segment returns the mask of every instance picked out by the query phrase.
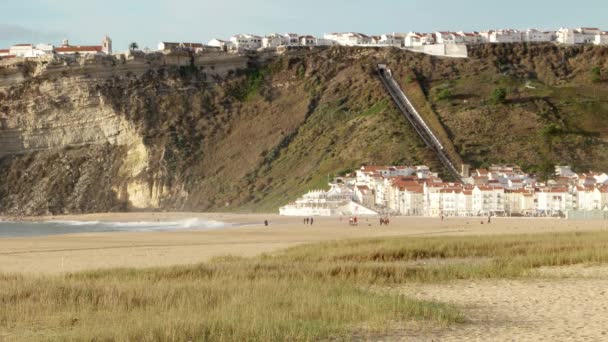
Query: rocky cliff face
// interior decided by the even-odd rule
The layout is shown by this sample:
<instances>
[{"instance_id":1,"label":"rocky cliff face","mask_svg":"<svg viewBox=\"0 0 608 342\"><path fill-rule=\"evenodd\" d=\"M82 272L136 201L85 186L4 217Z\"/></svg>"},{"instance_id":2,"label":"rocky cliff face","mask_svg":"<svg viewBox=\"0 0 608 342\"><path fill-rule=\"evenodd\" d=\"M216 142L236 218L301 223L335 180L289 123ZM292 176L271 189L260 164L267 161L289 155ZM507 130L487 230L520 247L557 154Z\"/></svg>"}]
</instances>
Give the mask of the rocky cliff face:
<instances>
[{"instance_id":1,"label":"rocky cliff face","mask_svg":"<svg viewBox=\"0 0 608 342\"><path fill-rule=\"evenodd\" d=\"M57 57L41 61L0 61L0 212L15 214L51 214L148 209L173 210L273 210L308 190L325 186L329 175L345 172L366 163L427 164L438 170L440 165L397 111L374 72L377 63L388 63L418 107L440 132L442 142L469 163L519 162L531 168L547 162L577 162L590 167L608 167L605 145L607 107L600 96L605 91L606 53L602 48L559 48L551 46L500 45L472 48L470 59L441 59L398 50L343 48L291 51L281 56L171 55L137 55L122 59L95 57L69 59ZM509 89L505 103L492 104L487 101L496 86ZM599 64L600 79L589 80L590 70ZM539 93L525 94L527 87L534 87ZM449 89L448 96L438 96L442 89Z\"/></svg>"},{"instance_id":2,"label":"rocky cliff face","mask_svg":"<svg viewBox=\"0 0 608 342\"><path fill-rule=\"evenodd\" d=\"M13 61L0 66L0 211L15 214L71 213L97 211L146 209L193 210L273 209L310 188L324 186L329 173L351 168L362 162L433 162L433 156L428 154L389 102L373 73L372 51L358 51L347 55L344 50L296 51L281 57L203 56L138 56L123 61L109 58L52 59L41 62Z\"/></svg>"}]
</instances>

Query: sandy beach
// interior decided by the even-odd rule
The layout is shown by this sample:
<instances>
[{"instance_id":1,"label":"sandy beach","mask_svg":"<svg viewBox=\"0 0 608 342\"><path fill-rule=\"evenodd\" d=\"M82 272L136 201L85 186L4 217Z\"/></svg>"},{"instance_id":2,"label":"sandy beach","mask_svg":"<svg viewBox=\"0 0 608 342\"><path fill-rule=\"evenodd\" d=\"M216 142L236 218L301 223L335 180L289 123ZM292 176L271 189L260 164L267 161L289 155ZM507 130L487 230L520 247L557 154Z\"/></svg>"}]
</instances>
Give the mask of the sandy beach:
<instances>
[{"instance_id":1,"label":"sandy beach","mask_svg":"<svg viewBox=\"0 0 608 342\"><path fill-rule=\"evenodd\" d=\"M301 218L282 217L275 215L247 214L153 213L124 213L40 218L36 220L64 220L130 222L171 221L189 219L210 220L236 224L229 228L210 230L183 230L156 232L89 233L20 238L0 238L0 273L14 273L42 275L122 267L153 267L200 263L215 257L228 255L253 256L263 253L275 253L292 246L325 241L376 237L409 236L414 237L499 235L504 234L535 234L553 232L599 231L608 229L608 223L601 221L571 221L560 219L494 218L490 224L480 218L450 218L443 221L437 218L392 218L390 226L379 226L377 219L362 219L357 227L349 226L346 219L332 218L315 218L314 225L304 225ZM537 278L510 280L457 281L447 284L404 284L390 290L412 297L455 304L463 310L467 323L445 328L423 323L413 323L382 336L382 340L425 341L557 341L604 340L608 333L606 328L607 298L604 288L608 285L608 266L575 265L570 267L539 269ZM269 220L269 227L263 225L264 220Z\"/></svg>"},{"instance_id":2,"label":"sandy beach","mask_svg":"<svg viewBox=\"0 0 608 342\"><path fill-rule=\"evenodd\" d=\"M561 219L493 218L491 224L487 224L483 218L450 218L442 222L439 218L393 218L389 226L379 226L377 219L362 219L358 227L349 226L346 219L332 218L316 218L313 225L304 225L301 218L283 217L276 215L250 214L152 213L114 213L73 216L43 217L34 219L42 220L118 221L125 222L152 221L165 221L196 218L244 225L225 229L201 231L189 230L154 232L90 233L36 237L0 239L0 273L52 274L97 269L123 267L152 267L199 263L218 256L232 255L245 257L274 252L300 244L346 239L375 237L507 234L525 234L608 229L608 223L601 221L569 221ZM270 224L267 228L261 223L268 219Z\"/></svg>"}]
</instances>

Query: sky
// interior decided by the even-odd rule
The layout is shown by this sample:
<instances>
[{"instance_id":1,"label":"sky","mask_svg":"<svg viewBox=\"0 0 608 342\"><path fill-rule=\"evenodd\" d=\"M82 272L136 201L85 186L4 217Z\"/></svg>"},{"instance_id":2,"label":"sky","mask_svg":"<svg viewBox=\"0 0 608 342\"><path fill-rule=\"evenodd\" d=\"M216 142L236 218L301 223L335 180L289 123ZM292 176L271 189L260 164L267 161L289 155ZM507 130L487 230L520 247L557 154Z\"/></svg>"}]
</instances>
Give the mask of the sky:
<instances>
[{"instance_id":1,"label":"sky","mask_svg":"<svg viewBox=\"0 0 608 342\"><path fill-rule=\"evenodd\" d=\"M0 49L19 43L50 43L58 46L65 37L74 45L100 45L105 34L112 38L115 51L126 50L130 42L137 42L139 46L155 49L160 41L206 42L213 38L226 38L239 33L250 33L262 35L274 32L282 33L289 32L318 35L328 32L354 31L369 34L416 31L463 30L467 31L502 28L525 28L556 29L563 27L599 27L608 31L608 0L587 0L579 2L568 0L511 0L507 1L469 0L303 0L105 0L0 0Z\"/></svg>"}]
</instances>

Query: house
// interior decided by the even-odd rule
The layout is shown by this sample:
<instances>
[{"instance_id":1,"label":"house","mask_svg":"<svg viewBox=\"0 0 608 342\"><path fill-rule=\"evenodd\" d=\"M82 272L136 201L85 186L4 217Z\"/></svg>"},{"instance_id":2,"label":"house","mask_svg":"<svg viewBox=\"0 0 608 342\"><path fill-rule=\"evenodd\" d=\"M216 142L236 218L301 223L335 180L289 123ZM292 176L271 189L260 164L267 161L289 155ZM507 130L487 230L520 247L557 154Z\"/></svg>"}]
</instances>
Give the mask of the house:
<instances>
[{"instance_id":1,"label":"house","mask_svg":"<svg viewBox=\"0 0 608 342\"><path fill-rule=\"evenodd\" d=\"M500 187L480 186L475 186L472 191L472 211L473 215L479 215L484 216L493 213L504 213L504 189Z\"/></svg>"},{"instance_id":2,"label":"house","mask_svg":"<svg viewBox=\"0 0 608 342\"><path fill-rule=\"evenodd\" d=\"M577 174L574 172L573 172L570 166L555 166L555 174L558 176L569 177L573 177Z\"/></svg>"},{"instance_id":3,"label":"house","mask_svg":"<svg viewBox=\"0 0 608 342\"><path fill-rule=\"evenodd\" d=\"M557 32L557 42L568 45L581 44L588 44L595 43L597 35L601 35L602 31L597 28L579 28L575 29L567 28L561 28Z\"/></svg>"},{"instance_id":4,"label":"house","mask_svg":"<svg viewBox=\"0 0 608 342\"><path fill-rule=\"evenodd\" d=\"M265 48L277 48L277 47L285 45L285 38L281 35L277 33L273 33L273 34L266 35L262 40L262 47Z\"/></svg>"},{"instance_id":5,"label":"house","mask_svg":"<svg viewBox=\"0 0 608 342\"><path fill-rule=\"evenodd\" d=\"M404 34L393 33L391 34L385 34L381 35L377 44L382 45L399 47L403 46L404 42L405 36Z\"/></svg>"},{"instance_id":6,"label":"house","mask_svg":"<svg viewBox=\"0 0 608 342\"><path fill-rule=\"evenodd\" d=\"M232 43L236 50L256 50L262 47L262 37L254 35L248 34L239 34L230 38L230 42Z\"/></svg>"},{"instance_id":7,"label":"house","mask_svg":"<svg viewBox=\"0 0 608 342\"><path fill-rule=\"evenodd\" d=\"M465 38L461 35L457 33L453 32L443 31L439 31L435 33L436 43L439 44L464 44L465 42Z\"/></svg>"},{"instance_id":8,"label":"house","mask_svg":"<svg viewBox=\"0 0 608 342\"><path fill-rule=\"evenodd\" d=\"M601 32L595 36L594 44L597 45L601 45L603 46L608 45L608 32L604 31Z\"/></svg>"},{"instance_id":9,"label":"house","mask_svg":"<svg viewBox=\"0 0 608 342\"><path fill-rule=\"evenodd\" d=\"M534 43L551 42L555 40L557 35L555 31L540 31L536 29L527 29L523 34L523 41L526 42Z\"/></svg>"},{"instance_id":10,"label":"house","mask_svg":"<svg viewBox=\"0 0 608 342\"><path fill-rule=\"evenodd\" d=\"M207 45L214 47L216 47L223 51L227 51L231 50L233 45L231 42L218 39L217 39L213 38L215 39L210 40Z\"/></svg>"},{"instance_id":11,"label":"house","mask_svg":"<svg viewBox=\"0 0 608 342\"><path fill-rule=\"evenodd\" d=\"M488 31L487 38L487 42L492 43L517 43L523 41L523 37L521 32L517 30L509 29L502 30Z\"/></svg>"},{"instance_id":12,"label":"house","mask_svg":"<svg viewBox=\"0 0 608 342\"><path fill-rule=\"evenodd\" d=\"M552 215L565 213L566 211L574 209L574 196L569 191L567 187L553 187L549 188L541 188L536 194L537 205L536 210L540 213L547 215Z\"/></svg>"},{"instance_id":13,"label":"house","mask_svg":"<svg viewBox=\"0 0 608 342\"><path fill-rule=\"evenodd\" d=\"M17 44L10 47L8 55L12 55L18 57L33 57L34 49L33 45L31 44Z\"/></svg>"},{"instance_id":14,"label":"house","mask_svg":"<svg viewBox=\"0 0 608 342\"><path fill-rule=\"evenodd\" d=\"M427 45L435 44L436 40L434 34L422 33L414 32L410 32L405 36L404 41L404 45L407 47L413 47Z\"/></svg>"},{"instance_id":15,"label":"house","mask_svg":"<svg viewBox=\"0 0 608 342\"><path fill-rule=\"evenodd\" d=\"M283 35L283 37L284 45L289 46L296 46L300 45L300 35L299 35L295 33L287 33Z\"/></svg>"},{"instance_id":16,"label":"house","mask_svg":"<svg viewBox=\"0 0 608 342\"><path fill-rule=\"evenodd\" d=\"M367 207L373 207L374 205L375 198L373 190L371 190L368 186L362 185L360 185L355 187L355 196L358 202Z\"/></svg>"},{"instance_id":17,"label":"house","mask_svg":"<svg viewBox=\"0 0 608 342\"><path fill-rule=\"evenodd\" d=\"M201 43L195 43L181 42L177 43L171 42L161 42L158 46L158 50L166 52L183 51L198 52L202 52L204 49L204 45Z\"/></svg>"},{"instance_id":18,"label":"house","mask_svg":"<svg viewBox=\"0 0 608 342\"><path fill-rule=\"evenodd\" d=\"M316 38L316 42L317 46L331 46L338 45L338 43L336 41L323 38Z\"/></svg>"},{"instance_id":19,"label":"house","mask_svg":"<svg viewBox=\"0 0 608 342\"><path fill-rule=\"evenodd\" d=\"M457 33L463 38L465 44L480 44L482 41L480 34L477 32L467 32L461 31Z\"/></svg>"},{"instance_id":20,"label":"house","mask_svg":"<svg viewBox=\"0 0 608 342\"><path fill-rule=\"evenodd\" d=\"M317 45L315 36L307 35L305 36L301 36L299 39L299 44L302 46L315 46Z\"/></svg>"},{"instance_id":21,"label":"house","mask_svg":"<svg viewBox=\"0 0 608 342\"><path fill-rule=\"evenodd\" d=\"M512 190L505 190L504 198L505 208L505 212L509 217L515 214L520 215L530 215L534 213L535 209L534 194L532 190L518 189Z\"/></svg>"},{"instance_id":22,"label":"house","mask_svg":"<svg viewBox=\"0 0 608 342\"><path fill-rule=\"evenodd\" d=\"M106 35L102 40L102 45L96 46L79 46L81 45L74 46L70 45L68 40L64 39L61 46L54 48L54 52L58 54L64 55L79 54L81 55L86 54L97 54L101 53L108 54L112 54L112 40Z\"/></svg>"},{"instance_id":23,"label":"house","mask_svg":"<svg viewBox=\"0 0 608 342\"><path fill-rule=\"evenodd\" d=\"M335 33L325 34L324 37L325 39L332 40L343 46L351 46L368 45L372 44L372 39L371 37L361 33L351 32L347 32L343 33Z\"/></svg>"},{"instance_id":24,"label":"house","mask_svg":"<svg viewBox=\"0 0 608 342\"><path fill-rule=\"evenodd\" d=\"M0 57L6 57L10 55L10 49L0 49Z\"/></svg>"}]
</instances>

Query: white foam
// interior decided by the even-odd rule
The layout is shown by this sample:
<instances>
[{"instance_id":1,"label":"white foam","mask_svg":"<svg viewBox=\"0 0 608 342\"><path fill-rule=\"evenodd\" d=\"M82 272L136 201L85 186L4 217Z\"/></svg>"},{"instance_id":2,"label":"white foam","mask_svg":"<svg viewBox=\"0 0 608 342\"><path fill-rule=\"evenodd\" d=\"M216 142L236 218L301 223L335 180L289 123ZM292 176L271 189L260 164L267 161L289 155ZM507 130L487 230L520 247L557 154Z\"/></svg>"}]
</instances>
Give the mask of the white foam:
<instances>
[{"instance_id":1,"label":"white foam","mask_svg":"<svg viewBox=\"0 0 608 342\"><path fill-rule=\"evenodd\" d=\"M46 221L42 223L48 223L71 226L92 227L96 230L105 231L103 230L120 231L159 231L182 230L208 230L226 228L233 225L218 221L203 220L195 218L191 218L177 221L140 221L136 222L86 221Z\"/></svg>"}]
</instances>

